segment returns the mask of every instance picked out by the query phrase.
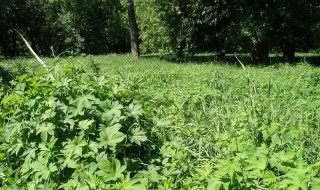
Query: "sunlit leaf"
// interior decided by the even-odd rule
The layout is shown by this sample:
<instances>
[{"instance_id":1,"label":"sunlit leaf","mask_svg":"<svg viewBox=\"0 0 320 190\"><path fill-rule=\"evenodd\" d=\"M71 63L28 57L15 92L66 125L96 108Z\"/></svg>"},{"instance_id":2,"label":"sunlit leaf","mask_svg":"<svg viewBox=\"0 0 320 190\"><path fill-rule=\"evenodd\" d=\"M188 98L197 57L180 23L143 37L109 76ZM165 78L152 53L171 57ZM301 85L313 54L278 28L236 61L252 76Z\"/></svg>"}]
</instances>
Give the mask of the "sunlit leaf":
<instances>
[{"instance_id":1,"label":"sunlit leaf","mask_svg":"<svg viewBox=\"0 0 320 190\"><path fill-rule=\"evenodd\" d=\"M107 148L108 146L115 147L116 145L124 140L125 136L122 132L119 132L121 125L117 125L117 124L110 127L106 127L102 132L100 132L99 145L104 147Z\"/></svg>"}]
</instances>

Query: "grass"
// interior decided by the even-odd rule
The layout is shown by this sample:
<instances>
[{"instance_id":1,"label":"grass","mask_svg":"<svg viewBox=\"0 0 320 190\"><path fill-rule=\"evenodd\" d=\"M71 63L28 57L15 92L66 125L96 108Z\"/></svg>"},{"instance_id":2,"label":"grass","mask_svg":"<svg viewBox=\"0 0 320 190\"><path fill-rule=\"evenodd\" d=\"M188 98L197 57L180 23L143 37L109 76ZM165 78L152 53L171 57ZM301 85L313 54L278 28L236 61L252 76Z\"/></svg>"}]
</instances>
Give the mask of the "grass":
<instances>
[{"instance_id":1,"label":"grass","mask_svg":"<svg viewBox=\"0 0 320 190\"><path fill-rule=\"evenodd\" d=\"M269 66L247 66L245 70L236 62L226 63L216 62L209 59L203 63L199 59L188 61L182 64L176 63L150 56L146 56L136 60L127 55L108 55L100 56L74 57L59 59L43 59L49 66L74 64L83 66L89 72L94 72L105 75L127 85L143 95L145 101L154 107L155 114L160 118L165 118L173 124L166 128L158 129L161 139L177 149L187 151L195 161L193 167L204 167L208 163L222 163L224 159L231 161L239 156L239 152L248 155L254 154L261 147L268 147L271 171L278 171L272 164L273 155L277 155L282 151L296 153L294 163L300 160L310 165L317 163L320 159L320 145L318 144L320 136L320 69L304 62L293 65L279 63ZM24 73L32 73L41 66L33 59L19 59L0 62L4 69L16 75ZM298 55L302 57L317 57L313 55ZM179 181L185 185L185 181Z\"/></svg>"}]
</instances>

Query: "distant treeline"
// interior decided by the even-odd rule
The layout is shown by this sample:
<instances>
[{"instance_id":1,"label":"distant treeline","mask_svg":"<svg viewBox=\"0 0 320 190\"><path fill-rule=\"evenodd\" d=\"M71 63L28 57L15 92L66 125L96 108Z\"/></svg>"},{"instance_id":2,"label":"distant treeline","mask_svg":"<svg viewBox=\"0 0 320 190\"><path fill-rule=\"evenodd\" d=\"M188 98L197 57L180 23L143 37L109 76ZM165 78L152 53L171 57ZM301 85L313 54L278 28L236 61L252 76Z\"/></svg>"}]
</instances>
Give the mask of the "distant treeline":
<instances>
[{"instance_id":1,"label":"distant treeline","mask_svg":"<svg viewBox=\"0 0 320 190\"><path fill-rule=\"evenodd\" d=\"M242 52L251 53L253 60L263 61L268 59L270 51L282 51L286 61L292 61L296 51L320 50L320 0L314 0L185 0L134 0L139 30L140 47L143 53L171 53L178 57L199 52L217 52L218 58L223 58L226 53ZM95 54L102 54L114 52L128 52L130 48L130 36L126 4L126 0L1 0L0 7L0 50L5 57L25 56L26 50L14 29L18 30L24 35L39 54L48 56L65 52Z\"/></svg>"}]
</instances>

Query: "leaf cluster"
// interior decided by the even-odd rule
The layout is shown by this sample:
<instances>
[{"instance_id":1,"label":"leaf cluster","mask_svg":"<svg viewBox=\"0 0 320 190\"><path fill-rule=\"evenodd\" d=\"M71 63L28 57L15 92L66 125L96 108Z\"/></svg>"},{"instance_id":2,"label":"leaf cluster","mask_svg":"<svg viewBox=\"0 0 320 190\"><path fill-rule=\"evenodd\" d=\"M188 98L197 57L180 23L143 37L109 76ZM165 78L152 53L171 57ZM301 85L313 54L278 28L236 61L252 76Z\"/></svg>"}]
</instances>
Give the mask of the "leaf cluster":
<instances>
[{"instance_id":1,"label":"leaf cluster","mask_svg":"<svg viewBox=\"0 0 320 190\"><path fill-rule=\"evenodd\" d=\"M48 78L20 76L13 82L10 89L2 87L0 93L1 99L0 106L0 143L0 184L5 189L143 189L147 188L147 182L141 177L136 177L137 172L144 170L152 155L156 156L156 147L151 139L151 128L153 124L148 113L144 111L143 106L135 98L135 93L127 89L122 85L102 76L98 77L93 75L85 74L84 70L68 67L55 74L55 80L48 80Z\"/></svg>"}]
</instances>

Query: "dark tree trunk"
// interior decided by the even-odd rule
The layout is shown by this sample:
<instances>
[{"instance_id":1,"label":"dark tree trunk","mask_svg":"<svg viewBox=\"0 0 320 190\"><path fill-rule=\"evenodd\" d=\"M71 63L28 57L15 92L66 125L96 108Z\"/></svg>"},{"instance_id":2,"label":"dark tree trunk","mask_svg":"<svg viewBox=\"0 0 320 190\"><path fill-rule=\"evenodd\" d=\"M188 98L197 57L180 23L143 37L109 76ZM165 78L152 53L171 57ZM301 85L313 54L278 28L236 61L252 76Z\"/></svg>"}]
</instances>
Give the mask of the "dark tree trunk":
<instances>
[{"instance_id":1,"label":"dark tree trunk","mask_svg":"<svg viewBox=\"0 0 320 190\"><path fill-rule=\"evenodd\" d=\"M140 56L139 43L139 39L138 28L136 20L135 10L134 5L134 1L132 0L127 0L127 5L128 13L129 23L131 38L131 52L133 56L133 57L137 58Z\"/></svg>"},{"instance_id":2,"label":"dark tree trunk","mask_svg":"<svg viewBox=\"0 0 320 190\"><path fill-rule=\"evenodd\" d=\"M217 55L217 59L220 60L225 60L226 59L226 55L224 50L222 50L218 52Z\"/></svg>"},{"instance_id":3,"label":"dark tree trunk","mask_svg":"<svg viewBox=\"0 0 320 190\"><path fill-rule=\"evenodd\" d=\"M217 59L220 60L225 60L226 58L225 44L225 40L223 39L218 39L218 44Z\"/></svg>"},{"instance_id":4,"label":"dark tree trunk","mask_svg":"<svg viewBox=\"0 0 320 190\"><path fill-rule=\"evenodd\" d=\"M253 61L258 62L265 62L269 60L269 43L266 41L259 41L253 46L251 54Z\"/></svg>"},{"instance_id":5,"label":"dark tree trunk","mask_svg":"<svg viewBox=\"0 0 320 190\"><path fill-rule=\"evenodd\" d=\"M290 63L294 62L295 58L295 53L296 47L294 42L290 42L289 40L284 40L286 39L282 40L281 45L282 50L285 63L286 62L290 62Z\"/></svg>"},{"instance_id":6,"label":"dark tree trunk","mask_svg":"<svg viewBox=\"0 0 320 190\"><path fill-rule=\"evenodd\" d=\"M10 54L11 57L15 57L17 54L17 46L16 35L14 31L12 34L12 48Z\"/></svg>"},{"instance_id":7,"label":"dark tree trunk","mask_svg":"<svg viewBox=\"0 0 320 190\"><path fill-rule=\"evenodd\" d=\"M9 56L7 52L6 46L5 45L3 46L2 47L3 54L6 59L10 57Z\"/></svg>"},{"instance_id":8,"label":"dark tree trunk","mask_svg":"<svg viewBox=\"0 0 320 190\"><path fill-rule=\"evenodd\" d=\"M176 54L177 58L179 59L183 59L184 55L184 51L186 46L186 41L184 37L180 37L179 35L179 40L177 41Z\"/></svg>"},{"instance_id":9,"label":"dark tree trunk","mask_svg":"<svg viewBox=\"0 0 320 190\"><path fill-rule=\"evenodd\" d=\"M16 51L16 43L15 38L9 39L11 38L7 37L7 40L1 39L2 49L3 53L5 58L11 58L15 57Z\"/></svg>"},{"instance_id":10,"label":"dark tree trunk","mask_svg":"<svg viewBox=\"0 0 320 190\"><path fill-rule=\"evenodd\" d=\"M8 58L9 55L8 55L6 42L3 38L1 34L0 37L0 46L2 47L2 51L5 58Z\"/></svg>"},{"instance_id":11,"label":"dark tree trunk","mask_svg":"<svg viewBox=\"0 0 320 190\"><path fill-rule=\"evenodd\" d=\"M218 37L217 42L218 43L217 58L219 60L225 60L226 58L225 42L226 36L223 35L223 38L220 34L220 37ZM217 32L224 33L222 32L223 28L223 23L224 25L226 21L222 19L220 19L216 22L219 24L216 24ZM224 12L223 5L223 0L218 0L217 11L217 15L223 14L222 13L223 10Z\"/></svg>"}]
</instances>

